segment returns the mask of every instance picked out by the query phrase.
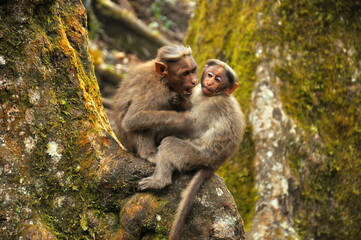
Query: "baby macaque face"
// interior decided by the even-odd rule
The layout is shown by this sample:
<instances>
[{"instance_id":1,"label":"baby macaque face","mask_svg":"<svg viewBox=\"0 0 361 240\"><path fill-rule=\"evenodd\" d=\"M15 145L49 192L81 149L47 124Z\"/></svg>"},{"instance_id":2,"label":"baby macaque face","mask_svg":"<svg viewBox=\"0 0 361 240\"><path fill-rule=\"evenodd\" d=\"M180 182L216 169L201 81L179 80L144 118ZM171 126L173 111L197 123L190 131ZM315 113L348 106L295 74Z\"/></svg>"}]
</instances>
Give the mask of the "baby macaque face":
<instances>
[{"instance_id":1,"label":"baby macaque face","mask_svg":"<svg viewBox=\"0 0 361 240\"><path fill-rule=\"evenodd\" d=\"M215 65L213 65L205 68L202 78L202 90L204 94L210 96L217 95L221 93L226 89L228 88L229 83L227 75L225 69L221 66Z\"/></svg>"}]
</instances>

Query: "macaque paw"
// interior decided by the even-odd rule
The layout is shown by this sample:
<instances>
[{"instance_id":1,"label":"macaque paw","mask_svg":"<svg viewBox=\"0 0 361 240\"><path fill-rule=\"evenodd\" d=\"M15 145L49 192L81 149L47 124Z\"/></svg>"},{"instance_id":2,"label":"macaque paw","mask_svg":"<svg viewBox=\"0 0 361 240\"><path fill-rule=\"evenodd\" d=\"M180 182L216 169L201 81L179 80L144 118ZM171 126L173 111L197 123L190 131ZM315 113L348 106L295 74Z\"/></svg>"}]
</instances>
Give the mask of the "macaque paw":
<instances>
[{"instance_id":1,"label":"macaque paw","mask_svg":"<svg viewBox=\"0 0 361 240\"><path fill-rule=\"evenodd\" d=\"M154 151L148 150L150 151L145 151L139 152L139 157L144 158L142 159L147 159L148 161L148 158L155 155L156 153L156 151Z\"/></svg>"},{"instance_id":2,"label":"macaque paw","mask_svg":"<svg viewBox=\"0 0 361 240\"><path fill-rule=\"evenodd\" d=\"M185 126L190 129L194 126L195 122L195 119L189 115L190 116L186 116L185 121Z\"/></svg>"},{"instance_id":3,"label":"macaque paw","mask_svg":"<svg viewBox=\"0 0 361 240\"><path fill-rule=\"evenodd\" d=\"M143 178L138 184L138 190L143 191L147 189L159 189L163 188L171 183L167 183L167 182L155 179L153 176L149 176L151 177Z\"/></svg>"},{"instance_id":4,"label":"macaque paw","mask_svg":"<svg viewBox=\"0 0 361 240\"><path fill-rule=\"evenodd\" d=\"M180 105L183 99L181 95L180 94L176 94L170 97L169 98L168 100L170 105L172 106L176 106Z\"/></svg>"},{"instance_id":5,"label":"macaque paw","mask_svg":"<svg viewBox=\"0 0 361 240\"><path fill-rule=\"evenodd\" d=\"M156 156L157 155L154 154L150 155L147 159L148 161L152 163L156 163L157 162L156 157Z\"/></svg>"},{"instance_id":6,"label":"macaque paw","mask_svg":"<svg viewBox=\"0 0 361 240\"><path fill-rule=\"evenodd\" d=\"M184 112L183 114L183 118L178 119L181 121L182 126L186 129L192 128L194 126L195 122L195 118L191 116L188 112Z\"/></svg>"}]
</instances>

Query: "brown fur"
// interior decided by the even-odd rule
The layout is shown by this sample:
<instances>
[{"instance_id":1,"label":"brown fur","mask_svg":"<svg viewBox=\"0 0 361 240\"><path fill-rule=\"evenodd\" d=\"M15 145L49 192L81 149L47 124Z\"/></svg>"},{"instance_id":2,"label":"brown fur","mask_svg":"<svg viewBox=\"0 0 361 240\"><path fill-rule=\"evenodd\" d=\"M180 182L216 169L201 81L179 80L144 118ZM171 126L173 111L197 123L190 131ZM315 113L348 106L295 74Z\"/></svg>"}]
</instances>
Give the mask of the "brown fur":
<instances>
[{"instance_id":1,"label":"brown fur","mask_svg":"<svg viewBox=\"0 0 361 240\"><path fill-rule=\"evenodd\" d=\"M113 109L115 113L115 133L123 145L130 151L143 158L147 158L156 152L155 138L158 133L163 136L166 136L181 129L186 128L192 124L192 120L188 113L172 111L170 110L181 110L188 107L188 98L182 95L184 88L191 89L196 84L197 80L194 72L189 73L186 77L182 73L193 69L197 66L191 54L191 49L181 46L168 46L160 48L156 59L137 66L130 70L129 74L121 83L114 99ZM166 67L157 72L157 65ZM170 131L166 135L164 131Z\"/></svg>"},{"instance_id":2,"label":"brown fur","mask_svg":"<svg viewBox=\"0 0 361 240\"><path fill-rule=\"evenodd\" d=\"M172 173L174 169L185 171L201 168L195 176L183 194L183 198L178 208L169 239L174 240L181 238L180 232L186 216L195 197L204 180L213 174L223 163L227 159L232 156L237 149L243 137L245 123L244 116L237 101L228 91L237 81L237 77L231 68L224 63L217 60L210 60L203 71L202 82L204 78L204 72L212 63L212 66L220 66L229 74L226 78L227 88L212 96L207 96L203 94L201 84L196 87L191 99L193 105L190 114L195 120L194 131L189 134L188 139L181 139L173 136L164 138L159 147L156 155L148 159L156 164L156 169L152 176L142 179L139 184L140 190L151 189L159 189L171 184Z\"/></svg>"}]
</instances>

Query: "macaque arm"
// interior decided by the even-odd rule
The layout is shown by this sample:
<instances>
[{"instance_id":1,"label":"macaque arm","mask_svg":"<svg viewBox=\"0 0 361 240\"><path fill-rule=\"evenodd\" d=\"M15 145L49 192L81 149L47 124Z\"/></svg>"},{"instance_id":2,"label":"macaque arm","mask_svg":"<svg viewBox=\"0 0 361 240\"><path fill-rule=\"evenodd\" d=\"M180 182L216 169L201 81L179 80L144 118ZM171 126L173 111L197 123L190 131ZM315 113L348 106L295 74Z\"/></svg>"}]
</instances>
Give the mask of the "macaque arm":
<instances>
[{"instance_id":1,"label":"macaque arm","mask_svg":"<svg viewBox=\"0 0 361 240\"><path fill-rule=\"evenodd\" d=\"M156 161L161 163L166 162L170 162L173 167L179 170L183 170L187 171L192 170L198 167L209 167L212 161L204 157L204 150L202 146L203 142L202 141L198 142L194 140L184 140L171 136L167 137L163 140L158 148L158 151L156 156L157 160Z\"/></svg>"},{"instance_id":2,"label":"macaque arm","mask_svg":"<svg viewBox=\"0 0 361 240\"><path fill-rule=\"evenodd\" d=\"M172 136L182 139L185 139L191 137L194 130L194 124L189 124L185 126L161 126L157 128L156 137L156 142L159 146L160 143L165 137Z\"/></svg>"},{"instance_id":3,"label":"macaque arm","mask_svg":"<svg viewBox=\"0 0 361 240\"><path fill-rule=\"evenodd\" d=\"M173 111L167 111L145 110L141 110L137 112L131 112L130 108L123 120L122 126L125 130L130 131L136 131L161 126L180 128L192 123L191 117L186 113L181 113Z\"/></svg>"}]
</instances>

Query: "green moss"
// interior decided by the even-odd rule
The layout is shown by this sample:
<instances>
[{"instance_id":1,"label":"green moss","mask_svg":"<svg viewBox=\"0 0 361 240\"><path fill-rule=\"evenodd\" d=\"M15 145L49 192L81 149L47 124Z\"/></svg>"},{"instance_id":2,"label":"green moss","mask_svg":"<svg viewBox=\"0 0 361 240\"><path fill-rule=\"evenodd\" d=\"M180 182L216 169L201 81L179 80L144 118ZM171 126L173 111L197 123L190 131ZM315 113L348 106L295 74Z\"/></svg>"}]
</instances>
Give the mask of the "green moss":
<instances>
[{"instance_id":1,"label":"green moss","mask_svg":"<svg viewBox=\"0 0 361 240\"><path fill-rule=\"evenodd\" d=\"M306 137L312 146L315 136L320 136L323 142L316 149L325 157L319 166L311 166L306 178L304 170L305 159L310 158L308 151L291 146L289 161L294 170L302 181L301 202L296 221L299 232L306 239L313 236L319 239L358 239L361 226L361 218L358 213L361 208L358 189L361 185L361 179L359 173L361 169L360 126L361 119L358 108L361 100L360 87L360 75L355 75L361 58L359 40L361 6L353 1L300 1L296 3L291 1L283 1L280 7L282 25L277 32L278 38L273 41L279 44L288 44L289 49L283 58L291 56L292 60L286 61L284 65L278 67L277 74L283 82L281 95L285 110L306 130Z\"/></svg>"},{"instance_id":2,"label":"green moss","mask_svg":"<svg viewBox=\"0 0 361 240\"><path fill-rule=\"evenodd\" d=\"M63 8L53 8L47 3L43 5L39 4L34 11L34 18L29 26L29 33L26 37L31 44L25 46L23 42L17 41L23 37L9 35L7 39L12 43L6 53L21 62L30 60L30 64L43 64L43 67L31 68L35 71L26 72L26 79L34 82L34 89L40 97L40 101L35 103L30 101L28 90L18 92L24 104L23 108L33 110L34 123L29 125L31 137L36 137L36 144L30 157L28 164L29 177L36 176L36 185L30 187L32 191L32 207L38 210L41 218L59 239L66 239L70 236L75 239L93 239L84 213L88 208L97 208L97 198L94 192L96 182L94 178L95 164L99 159L92 142L99 138L96 134L103 123L105 117L100 117L98 123L96 120L101 109L101 102L95 77L87 72L79 59L82 53L75 50L70 44L64 31L63 19L59 17L59 11L69 11L64 3ZM57 151L61 156L57 163L47 152L46 146L50 142L55 142L59 145ZM68 204L61 205L61 211L56 201L59 197ZM60 14L70 18L74 15L64 12ZM14 68L15 73L16 63L10 61L9 66ZM15 93L10 89L7 94L11 96ZM85 37L80 44L86 44ZM39 61L37 54L42 58ZM73 22L79 20L73 18Z\"/></svg>"},{"instance_id":3,"label":"green moss","mask_svg":"<svg viewBox=\"0 0 361 240\"><path fill-rule=\"evenodd\" d=\"M86 214L89 209L100 209L95 189L97 189L96 169L99 159L98 155L104 141L103 135L109 127L103 111L98 87L86 48L87 38L83 25L84 10L78 1L37 1L24 5L10 1L0 8L0 16L5 16L0 23L0 41L1 55L6 61L5 65L0 65L1 75L6 79L5 88L0 90L0 103L6 107L5 112L13 107L14 117L10 133L5 135L10 139L9 146L13 143L16 165L20 166L20 175L15 175L16 181L21 181L21 189L26 189L20 201L14 201L14 208L18 213L26 212L30 209L35 210L26 216L17 216L15 221L41 219L58 239L94 239L94 232ZM57 157L51 156L47 151L51 142L57 144ZM14 102L7 106L13 98ZM75 27L67 28L68 24ZM31 143L26 145L28 139ZM13 234L9 228L8 233Z\"/></svg>"}]
</instances>

